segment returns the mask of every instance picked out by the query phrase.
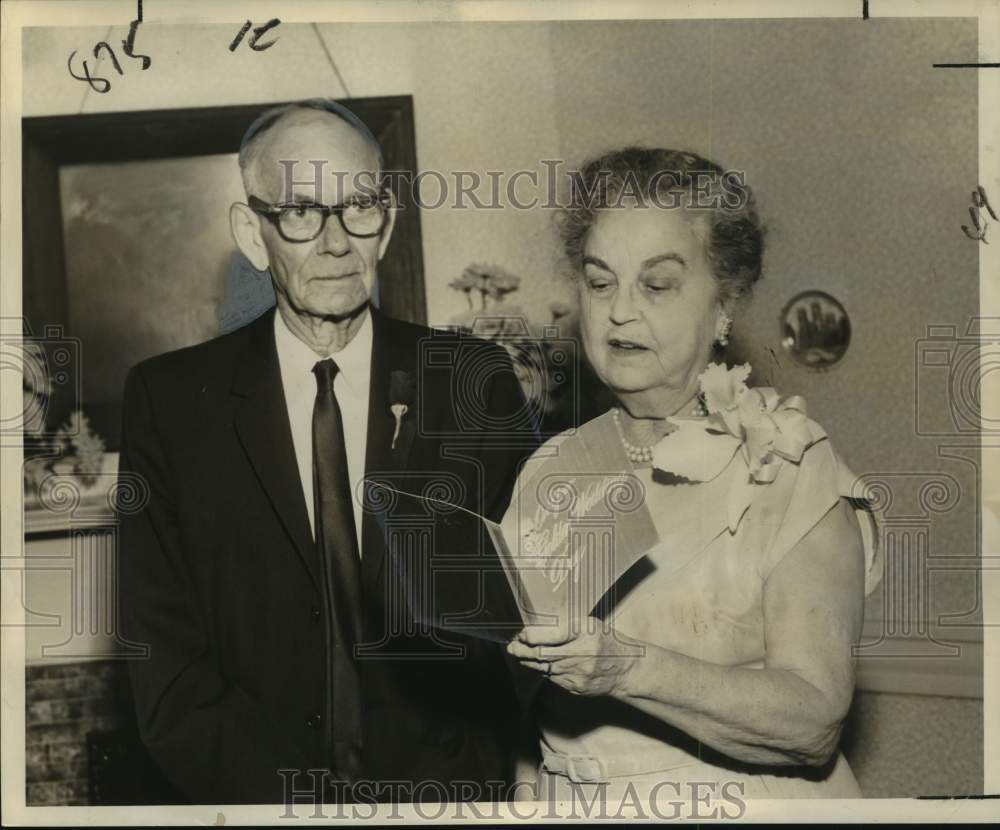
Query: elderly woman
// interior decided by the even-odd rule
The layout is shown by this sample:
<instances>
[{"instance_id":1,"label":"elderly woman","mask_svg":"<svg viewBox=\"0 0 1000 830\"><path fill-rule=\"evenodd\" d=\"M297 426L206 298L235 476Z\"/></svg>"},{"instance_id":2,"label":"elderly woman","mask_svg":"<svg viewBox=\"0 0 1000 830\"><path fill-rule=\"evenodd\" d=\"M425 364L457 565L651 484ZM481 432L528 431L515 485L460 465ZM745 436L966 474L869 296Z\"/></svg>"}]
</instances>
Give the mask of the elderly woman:
<instances>
[{"instance_id":1,"label":"elderly woman","mask_svg":"<svg viewBox=\"0 0 1000 830\"><path fill-rule=\"evenodd\" d=\"M600 416L607 441L620 442L645 490L645 502L661 541L622 579L614 600L598 610L601 620L572 635L562 627L528 626L507 646L511 656L541 677L532 707L541 735L541 797L570 798L569 786L601 786L608 799L626 793L676 800L684 782L737 782L729 792L747 797L857 797L861 792L837 744L854 689L852 650L861 633L864 597L878 581L870 513L852 491L853 478L799 398L780 398L772 388L746 388L750 368L719 365L734 315L761 273L763 237L752 195L739 179L694 154L661 149L628 148L596 159L584 167L562 225L565 249L575 271L583 343L590 363L618 401L612 412ZM533 473L562 439L559 435L536 455Z\"/></svg>"}]
</instances>

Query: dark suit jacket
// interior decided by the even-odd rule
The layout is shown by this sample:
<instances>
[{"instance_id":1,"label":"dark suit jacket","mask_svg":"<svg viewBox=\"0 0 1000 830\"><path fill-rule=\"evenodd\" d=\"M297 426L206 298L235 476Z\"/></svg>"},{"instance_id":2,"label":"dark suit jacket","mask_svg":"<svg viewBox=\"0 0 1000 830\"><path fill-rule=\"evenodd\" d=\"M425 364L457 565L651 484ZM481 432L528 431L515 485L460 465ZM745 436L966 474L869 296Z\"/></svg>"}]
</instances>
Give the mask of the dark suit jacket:
<instances>
[{"instance_id":1,"label":"dark suit jacket","mask_svg":"<svg viewBox=\"0 0 1000 830\"><path fill-rule=\"evenodd\" d=\"M149 484L149 502L122 514L120 568L122 627L127 640L149 645L149 657L130 664L139 730L150 752L172 782L194 803L281 803L285 798L279 769L327 769L331 756L320 725L329 692L326 674L329 637L322 608L319 569L295 459L274 341L272 311L240 330L211 341L145 361L132 369L126 381L121 470L141 475ZM395 321L373 312L374 334L366 470L410 490L436 477L449 480L466 506L496 519L503 515L521 460L532 450L536 437L506 353L496 345ZM515 703L498 645L447 636L467 647L461 660L432 658L442 647L426 637L392 627L402 608L392 597L382 536L373 515L364 515L362 549L366 640L379 646L362 662L363 778L374 780L477 782L510 778ZM393 370L409 371L419 380L417 396L393 450L389 387ZM421 369L419 341L431 337ZM302 774L294 786L308 790L312 783ZM439 801L441 793L431 788L422 797Z\"/></svg>"}]
</instances>

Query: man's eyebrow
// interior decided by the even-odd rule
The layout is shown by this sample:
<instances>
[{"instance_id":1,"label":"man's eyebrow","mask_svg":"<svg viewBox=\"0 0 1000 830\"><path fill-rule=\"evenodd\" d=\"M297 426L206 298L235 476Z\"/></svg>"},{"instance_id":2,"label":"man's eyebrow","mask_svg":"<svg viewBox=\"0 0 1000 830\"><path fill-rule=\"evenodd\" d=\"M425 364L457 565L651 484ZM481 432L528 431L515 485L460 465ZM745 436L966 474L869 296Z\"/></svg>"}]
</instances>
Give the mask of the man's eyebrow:
<instances>
[{"instance_id":1,"label":"man's eyebrow","mask_svg":"<svg viewBox=\"0 0 1000 830\"><path fill-rule=\"evenodd\" d=\"M315 198L315 193L311 193L309 194L301 192L297 193L293 192L290 202L294 203L309 204L316 204L318 203Z\"/></svg>"},{"instance_id":2,"label":"man's eyebrow","mask_svg":"<svg viewBox=\"0 0 1000 830\"><path fill-rule=\"evenodd\" d=\"M682 266L686 266L686 260L679 254L674 252L670 252L657 255L644 260L641 266L643 270L651 268L663 262L668 261L676 262Z\"/></svg>"},{"instance_id":3,"label":"man's eyebrow","mask_svg":"<svg viewBox=\"0 0 1000 830\"><path fill-rule=\"evenodd\" d=\"M588 255L583 257L582 264L585 266L589 264L597 267L610 273L614 273L608 264L599 258Z\"/></svg>"}]
</instances>

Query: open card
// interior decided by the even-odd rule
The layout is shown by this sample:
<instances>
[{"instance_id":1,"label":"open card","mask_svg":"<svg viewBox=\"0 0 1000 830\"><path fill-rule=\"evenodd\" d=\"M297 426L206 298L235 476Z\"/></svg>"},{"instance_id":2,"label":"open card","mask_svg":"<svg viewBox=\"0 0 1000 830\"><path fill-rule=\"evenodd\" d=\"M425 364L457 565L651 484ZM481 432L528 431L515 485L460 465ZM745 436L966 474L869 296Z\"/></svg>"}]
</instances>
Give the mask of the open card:
<instances>
[{"instance_id":1,"label":"open card","mask_svg":"<svg viewBox=\"0 0 1000 830\"><path fill-rule=\"evenodd\" d=\"M546 445L525 464L507 514L499 524L460 506L426 496L405 492L369 478L369 510L375 512L385 540L390 577L417 623L499 642L507 641L525 624L566 624L587 616L627 570L659 541L645 502L643 484L634 474L608 414Z\"/></svg>"}]
</instances>

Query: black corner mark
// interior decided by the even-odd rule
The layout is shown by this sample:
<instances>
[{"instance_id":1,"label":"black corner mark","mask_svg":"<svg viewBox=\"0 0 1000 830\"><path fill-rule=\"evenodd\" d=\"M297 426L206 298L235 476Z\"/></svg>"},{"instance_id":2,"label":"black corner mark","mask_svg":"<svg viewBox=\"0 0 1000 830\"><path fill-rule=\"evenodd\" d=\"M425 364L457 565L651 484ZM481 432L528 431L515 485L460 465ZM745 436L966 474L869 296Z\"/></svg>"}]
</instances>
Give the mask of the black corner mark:
<instances>
[{"instance_id":1,"label":"black corner mark","mask_svg":"<svg viewBox=\"0 0 1000 830\"><path fill-rule=\"evenodd\" d=\"M869 4L868 0L863 0L862 7L862 11L863 19L868 21L869 17Z\"/></svg>"},{"instance_id":2,"label":"black corner mark","mask_svg":"<svg viewBox=\"0 0 1000 830\"><path fill-rule=\"evenodd\" d=\"M258 43L259 39L268 31L280 25L281 21L277 18L273 18L266 23L260 26L253 28L253 34L249 41L249 47L255 51L264 51L272 46L277 42L278 37L266 43ZM234 52L252 26L252 22L248 19L229 46L229 51Z\"/></svg>"},{"instance_id":3,"label":"black corner mark","mask_svg":"<svg viewBox=\"0 0 1000 830\"><path fill-rule=\"evenodd\" d=\"M986 62L978 63L971 62L967 63L938 63L932 64L933 69L934 68L1000 68L1000 62Z\"/></svg>"}]
</instances>

